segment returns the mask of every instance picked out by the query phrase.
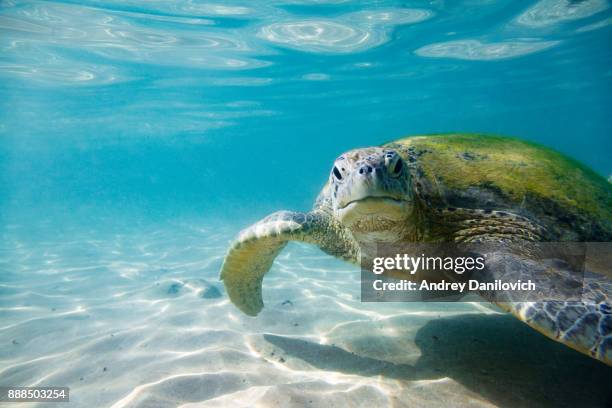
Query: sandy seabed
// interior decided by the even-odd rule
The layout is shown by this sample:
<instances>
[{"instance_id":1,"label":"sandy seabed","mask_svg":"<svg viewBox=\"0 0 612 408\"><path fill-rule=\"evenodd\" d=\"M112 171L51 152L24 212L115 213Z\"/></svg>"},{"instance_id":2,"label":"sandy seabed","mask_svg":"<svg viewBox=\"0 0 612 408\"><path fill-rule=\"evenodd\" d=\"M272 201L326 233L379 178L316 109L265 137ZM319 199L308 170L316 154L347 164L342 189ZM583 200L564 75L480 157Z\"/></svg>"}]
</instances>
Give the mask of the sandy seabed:
<instances>
[{"instance_id":1,"label":"sandy seabed","mask_svg":"<svg viewBox=\"0 0 612 408\"><path fill-rule=\"evenodd\" d=\"M53 407L251 407L255 406L372 407L535 407L540 406L597 407L612 403L612 369L550 340L486 303L360 303L359 271L354 267L329 257L312 247L291 243L279 257L264 282L265 308L256 319L244 315L230 303L217 276L227 247L239 227L206 227L199 221L122 229L122 233L81 228L35 234L17 225L5 226L0 242L0 386L70 386L70 403L58 403ZM19 407L46 406L50 404L21 403Z\"/></svg>"}]
</instances>

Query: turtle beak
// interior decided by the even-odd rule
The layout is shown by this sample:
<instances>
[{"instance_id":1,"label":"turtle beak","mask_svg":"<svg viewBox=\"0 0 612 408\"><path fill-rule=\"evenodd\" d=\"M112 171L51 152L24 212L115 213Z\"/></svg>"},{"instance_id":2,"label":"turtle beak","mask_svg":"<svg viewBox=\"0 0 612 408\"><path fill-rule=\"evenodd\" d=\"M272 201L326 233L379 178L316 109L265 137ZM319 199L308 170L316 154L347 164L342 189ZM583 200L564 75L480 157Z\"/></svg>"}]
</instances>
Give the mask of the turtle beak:
<instances>
[{"instance_id":1,"label":"turtle beak","mask_svg":"<svg viewBox=\"0 0 612 408\"><path fill-rule=\"evenodd\" d=\"M344 207L337 210L337 216L340 222L347 227L351 227L356 223L366 220L379 220L383 219L390 220L396 220L405 219L411 208L411 202L406 200L402 200L386 197L367 197L362 199L353 201Z\"/></svg>"}]
</instances>

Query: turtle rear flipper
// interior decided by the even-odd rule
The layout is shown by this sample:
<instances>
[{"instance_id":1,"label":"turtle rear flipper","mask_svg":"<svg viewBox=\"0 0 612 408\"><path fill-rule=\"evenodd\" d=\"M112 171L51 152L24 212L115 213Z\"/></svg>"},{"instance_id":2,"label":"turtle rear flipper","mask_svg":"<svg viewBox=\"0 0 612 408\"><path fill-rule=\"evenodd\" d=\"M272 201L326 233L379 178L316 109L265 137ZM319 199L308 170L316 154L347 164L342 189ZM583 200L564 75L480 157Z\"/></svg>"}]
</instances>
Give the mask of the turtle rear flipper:
<instances>
[{"instance_id":1,"label":"turtle rear flipper","mask_svg":"<svg viewBox=\"0 0 612 408\"><path fill-rule=\"evenodd\" d=\"M263 277L271 267L275 258L279 254L289 241L299 241L306 242L316 245L329 254L353 262L359 262L359 247L348 231L324 212L315 211L307 213L300 213L285 211L278 211L242 231L227 253L220 276L224 283L231 301L242 311L248 315L253 316L257 315L263 307L262 290Z\"/></svg>"}]
</instances>

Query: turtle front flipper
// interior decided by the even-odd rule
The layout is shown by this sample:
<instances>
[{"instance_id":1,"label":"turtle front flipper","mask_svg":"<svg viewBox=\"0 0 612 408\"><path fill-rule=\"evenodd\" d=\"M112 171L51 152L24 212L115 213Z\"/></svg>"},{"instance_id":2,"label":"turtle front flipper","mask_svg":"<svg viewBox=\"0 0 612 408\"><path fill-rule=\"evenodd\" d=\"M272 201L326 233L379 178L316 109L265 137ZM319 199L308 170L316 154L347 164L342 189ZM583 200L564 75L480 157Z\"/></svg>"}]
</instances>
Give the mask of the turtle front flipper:
<instances>
[{"instance_id":1,"label":"turtle front flipper","mask_svg":"<svg viewBox=\"0 0 612 408\"><path fill-rule=\"evenodd\" d=\"M285 211L280 211L269 216L242 231L227 253L220 276L224 283L231 301L242 311L251 316L256 316L263 307L262 290L262 283L264 275L270 268L275 258L290 240L306 242L316 245L329 254L353 262L359 262L359 248L349 232L326 213L319 211L300 213Z\"/></svg>"},{"instance_id":2,"label":"turtle front flipper","mask_svg":"<svg viewBox=\"0 0 612 408\"><path fill-rule=\"evenodd\" d=\"M612 366L612 282L609 278L609 262L605 271L584 270L587 261L584 243L545 242L551 238L546 229L529 219L507 211L487 211L456 208L451 211L441 211L440 215L448 228L452 228L454 241L468 246L485 257L486 268L474 272L469 278L482 284L534 282L536 291L520 290L481 290L476 290L480 295L513 315L534 329L550 338ZM588 258L589 267L606 263Z\"/></svg>"},{"instance_id":3,"label":"turtle front flipper","mask_svg":"<svg viewBox=\"0 0 612 408\"><path fill-rule=\"evenodd\" d=\"M550 338L602 362L612 366L612 307L611 303L612 283L606 276L584 271L577 265L572 265L562 258L550 257L550 244L555 252L559 243L537 243L525 241L500 244L495 251L486 252L486 269L471 276L481 283L505 282L503 283L533 282L536 290L499 290L493 291L479 290L479 294L509 312L534 329Z\"/></svg>"}]
</instances>

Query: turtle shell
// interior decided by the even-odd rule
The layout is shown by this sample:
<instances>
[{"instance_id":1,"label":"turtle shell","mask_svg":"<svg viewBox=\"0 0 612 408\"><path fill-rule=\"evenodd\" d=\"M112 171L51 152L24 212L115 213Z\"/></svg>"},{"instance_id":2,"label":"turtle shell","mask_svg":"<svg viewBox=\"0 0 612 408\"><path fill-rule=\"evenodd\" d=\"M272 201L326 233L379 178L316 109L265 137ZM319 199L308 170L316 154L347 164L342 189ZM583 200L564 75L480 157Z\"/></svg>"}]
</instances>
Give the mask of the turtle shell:
<instances>
[{"instance_id":1,"label":"turtle shell","mask_svg":"<svg viewBox=\"0 0 612 408\"><path fill-rule=\"evenodd\" d=\"M530 218L551 231L550 239L589 241L612 241L612 186L605 178L577 161L543 146L512 138L472 134L449 134L443 135L413 136L397 140L383 145L397 151L407 163L411 173L416 195L426 210L462 208L489 211L507 211Z\"/></svg>"}]
</instances>

